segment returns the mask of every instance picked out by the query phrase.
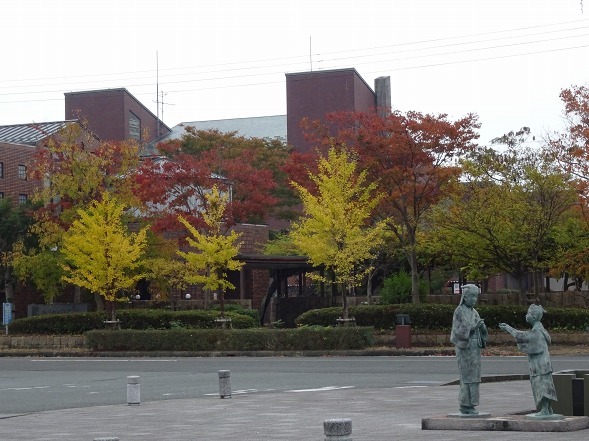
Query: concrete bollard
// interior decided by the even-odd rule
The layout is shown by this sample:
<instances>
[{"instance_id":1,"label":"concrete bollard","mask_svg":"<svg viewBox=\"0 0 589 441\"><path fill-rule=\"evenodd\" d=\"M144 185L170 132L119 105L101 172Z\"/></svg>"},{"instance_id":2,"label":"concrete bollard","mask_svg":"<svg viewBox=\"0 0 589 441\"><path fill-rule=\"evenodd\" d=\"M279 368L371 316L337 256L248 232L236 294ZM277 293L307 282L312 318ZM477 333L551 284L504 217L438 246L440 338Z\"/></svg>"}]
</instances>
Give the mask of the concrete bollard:
<instances>
[{"instance_id":1,"label":"concrete bollard","mask_svg":"<svg viewBox=\"0 0 589 441\"><path fill-rule=\"evenodd\" d=\"M231 392L230 371L228 370L218 370L219 384L219 394L221 399L226 398L231 398Z\"/></svg>"},{"instance_id":2,"label":"concrete bollard","mask_svg":"<svg viewBox=\"0 0 589 441\"><path fill-rule=\"evenodd\" d=\"M128 405L140 405L140 387L139 376L127 376L127 401Z\"/></svg>"},{"instance_id":3,"label":"concrete bollard","mask_svg":"<svg viewBox=\"0 0 589 441\"><path fill-rule=\"evenodd\" d=\"M351 435L352 431L352 423L351 419L343 418L341 419L334 419L324 420L323 424L324 428L325 441L352 441Z\"/></svg>"}]
</instances>

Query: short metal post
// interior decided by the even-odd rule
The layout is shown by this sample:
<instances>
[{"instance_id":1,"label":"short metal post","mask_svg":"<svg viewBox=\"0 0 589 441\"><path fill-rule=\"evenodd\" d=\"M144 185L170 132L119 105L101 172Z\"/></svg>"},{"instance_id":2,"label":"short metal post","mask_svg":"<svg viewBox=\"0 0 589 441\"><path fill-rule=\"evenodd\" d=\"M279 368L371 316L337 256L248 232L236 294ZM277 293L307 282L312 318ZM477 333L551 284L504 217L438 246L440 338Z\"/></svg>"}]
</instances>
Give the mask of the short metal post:
<instances>
[{"instance_id":1,"label":"short metal post","mask_svg":"<svg viewBox=\"0 0 589 441\"><path fill-rule=\"evenodd\" d=\"M351 435L352 431L352 423L351 419L343 418L338 419L332 419L324 420L323 424L324 428L325 441L352 441Z\"/></svg>"},{"instance_id":2,"label":"short metal post","mask_svg":"<svg viewBox=\"0 0 589 441\"><path fill-rule=\"evenodd\" d=\"M127 401L128 405L140 405L140 387L139 376L127 376Z\"/></svg>"},{"instance_id":3,"label":"short metal post","mask_svg":"<svg viewBox=\"0 0 589 441\"><path fill-rule=\"evenodd\" d=\"M218 370L219 384L219 392L220 398L231 398L231 392L230 371L228 370Z\"/></svg>"}]
</instances>

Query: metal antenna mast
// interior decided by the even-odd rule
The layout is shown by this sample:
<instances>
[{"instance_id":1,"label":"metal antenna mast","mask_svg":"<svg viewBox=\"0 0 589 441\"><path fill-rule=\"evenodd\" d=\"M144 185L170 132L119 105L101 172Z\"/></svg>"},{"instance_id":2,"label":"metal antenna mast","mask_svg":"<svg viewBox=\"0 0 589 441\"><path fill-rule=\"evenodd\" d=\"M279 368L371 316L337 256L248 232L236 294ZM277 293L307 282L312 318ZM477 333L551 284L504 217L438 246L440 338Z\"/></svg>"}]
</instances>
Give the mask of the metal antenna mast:
<instances>
[{"instance_id":1,"label":"metal antenna mast","mask_svg":"<svg viewBox=\"0 0 589 441\"><path fill-rule=\"evenodd\" d=\"M309 39L309 52L310 66L310 70L313 71L312 56L312 36L310 36Z\"/></svg>"},{"instance_id":2,"label":"metal antenna mast","mask_svg":"<svg viewBox=\"0 0 589 441\"><path fill-rule=\"evenodd\" d=\"M159 61L158 52L156 49L156 110L157 122L156 139L160 137L160 127L159 106Z\"/></svg>"}]
</instances>

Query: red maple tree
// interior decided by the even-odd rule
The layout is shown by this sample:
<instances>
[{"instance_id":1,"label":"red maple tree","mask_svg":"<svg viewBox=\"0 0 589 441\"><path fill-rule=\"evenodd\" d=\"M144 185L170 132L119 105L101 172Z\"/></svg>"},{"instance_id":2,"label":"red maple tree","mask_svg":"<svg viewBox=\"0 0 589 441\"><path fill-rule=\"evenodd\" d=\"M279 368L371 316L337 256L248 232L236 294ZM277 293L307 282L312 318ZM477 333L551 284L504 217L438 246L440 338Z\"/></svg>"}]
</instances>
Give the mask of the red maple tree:
<instances>
[{"instance_id":1,"label":"red maple tree","mask_svg":"<svg viewBox=\"0 0 589 441\"><path fill-rule=\"evenodd\" d=\"M149 214L154 217L154 230L159 231L184 231L176 219L180 214L198 229L204 227L201 214L207 203L205 196L214 185L230 196L224 217L227 227L239 223L248 223L264 222L271 208L279 201L273 194L277 186L277 175L282 155L286 156L286 149L265 140L240 137L233 133L223 133L213 130L201 131L188 128L187 133L180 139L173 140L157 145L160 155L142 161L136 177L138 188L137 194L150 209Z\"/></svg>"}]
</instances>

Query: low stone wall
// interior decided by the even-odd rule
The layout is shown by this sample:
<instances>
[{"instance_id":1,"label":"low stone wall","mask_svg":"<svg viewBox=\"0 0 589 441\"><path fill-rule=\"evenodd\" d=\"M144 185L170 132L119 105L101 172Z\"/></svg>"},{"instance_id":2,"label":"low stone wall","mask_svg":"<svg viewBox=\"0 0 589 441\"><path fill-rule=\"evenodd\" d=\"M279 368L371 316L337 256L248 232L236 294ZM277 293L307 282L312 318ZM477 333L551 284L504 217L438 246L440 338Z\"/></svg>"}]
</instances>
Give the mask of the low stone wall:
<instances>
[{"instance_id":1,"label":"low stone wall","mask_svg":"<svg viewBox=\"0 0 589 441\"><path fill-rule=\"evenodd\" d=\"M555 307L589 307L589 293L585 291L567 291L565 292L552 292L535 294L529 293L525 293L525 299L527 304L538 303L546 308ZM480 305L518 305L520 297L518 293L513 292L509 293L485 293L480 296L477 303ZM460 299L460 295L445 294L443 295L429 295L426 303L447 304L457 305Z\"/></svg>"},{"instance_id":2,"label":"low stone wall","mask_svg":"<svg viewBox=\"0 0 589 441\"><path fill-rule=\"evenodd\" d=\"M450 334L426 333L412 333L411 337L412 345L418 347L428 347L451 346L450 339ZM579 333L551 333L552 344L567 345L589 345L589 333L577 332ZM490 333L488 341L489 345L513 345L514 341L512 336L506 333ZM391 331L388 333L375 335L375 345L391 346L395 346L395 333Z\"/></svg>"},{"instance_id":3,"label":"low stone wall","mask_svg":"<svg viewBox=\"0 0 589 441\"><path fill-rule=\"evenodd\" d=\"M84 336L47 336L43 335L27 336L17 336L5 335L0 337L0 349L47 349L52 350L69 349L84 348L85 344L85 340Z\"/></svg>"},{"instance_id":4,"label":"low stone wall","mask_svg":"<svg viewBox=\"0 0 589 441\"><path fill-rule=\"evenodd\" d=\"M538 303L545 307L589 307L589 292L585 291L568 291L564 292L552 292L535 294L526 292L525 296L527 304ZM479 298L478 305L515 305L519 304L520 297L519 293L514 291L509 293L483 293ZM440 295L428 295L426 303L447 304L457 305L460 299L460 295L454 294L442 294ZM355 306L367 303L367 297L360 296L356 297L348 297L348 306ZM377 304L379 300L379 296L373 296L371 300L371 304ZM342 299L338 297L335 300L335 304L340 305Z\"/></svg>"}]
</instances>

